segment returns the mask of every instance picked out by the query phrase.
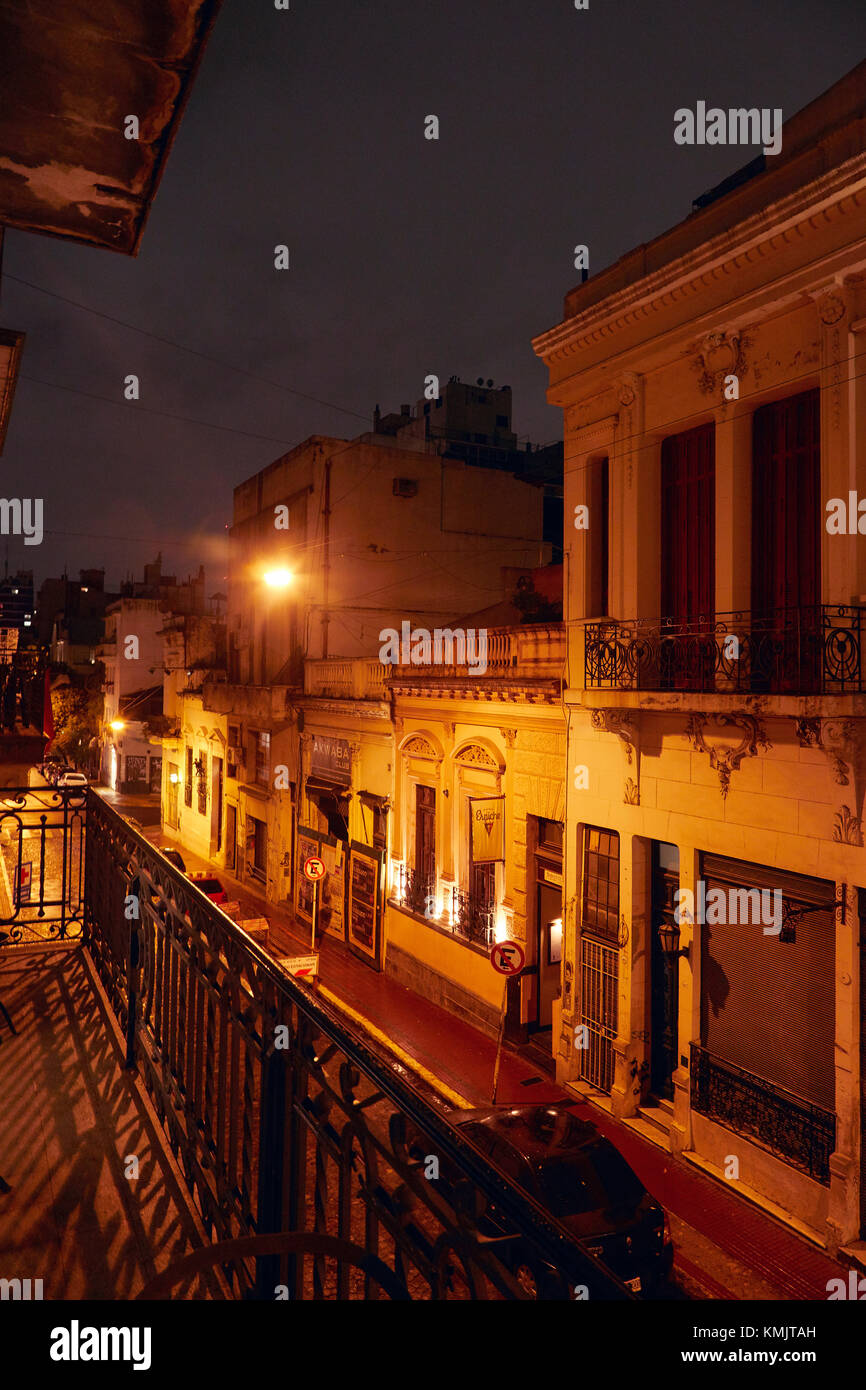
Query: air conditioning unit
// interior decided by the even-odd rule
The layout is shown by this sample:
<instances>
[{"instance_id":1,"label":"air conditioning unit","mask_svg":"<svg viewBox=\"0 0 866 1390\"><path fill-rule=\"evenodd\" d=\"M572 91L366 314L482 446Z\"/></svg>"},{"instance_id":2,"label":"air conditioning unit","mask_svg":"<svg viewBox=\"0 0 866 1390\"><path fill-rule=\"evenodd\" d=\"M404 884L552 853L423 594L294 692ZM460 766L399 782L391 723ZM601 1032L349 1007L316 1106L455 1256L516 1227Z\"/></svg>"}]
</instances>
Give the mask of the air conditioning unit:
<instances>
[{"instance_id":1,"label":"air conditioning unit","mask_svg":"<svg viewBox=\"0 0 866 1390\"><path fill-rule=\"evenodd\" d=\"M394 478L392 486L393 495L399 497L408 498L415 497L418 492L418 483L416 479L402 478Z\"/></svg>"}]
</instances>

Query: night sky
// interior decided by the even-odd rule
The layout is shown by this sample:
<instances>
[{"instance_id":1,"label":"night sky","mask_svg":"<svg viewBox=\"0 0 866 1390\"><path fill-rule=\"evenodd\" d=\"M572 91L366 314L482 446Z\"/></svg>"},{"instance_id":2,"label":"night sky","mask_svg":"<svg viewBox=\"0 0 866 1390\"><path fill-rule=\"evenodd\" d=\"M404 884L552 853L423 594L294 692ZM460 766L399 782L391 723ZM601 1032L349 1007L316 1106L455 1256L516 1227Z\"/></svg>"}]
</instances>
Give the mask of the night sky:
<instances>
[{"instance_id":1,"label":"night sky","mask_svg":"<svg viewBox=\"0 0 866 1390\"><path fill-rule=\"evenodd\" d=\"M165 570L183 575L205 563L209 593L225 587L225 532L236 484L315 432L351 437L369 427L375 402L386 412L421 396L426 373L512 384L517 435L541 444L562 437L561 413L545 404L545 370L532 353L530 338L560 321L564 294L579 280L572 248L588 243L591 274L688 215L694 198L754 157L758 148L676 147L673 111L696 105L782 107L785 119L850 70L866 53L866 6L858 0L595 0L584 13L567 0L380 0L371 3L292 0L288 14L264 0L224 0L135 259L18 231L6 232L0 324L28 333L1 469L3 496L45 498L45 542L36 548L9 537L9 565L35 569L36 577L104 565L110 588L162 549ZM124 327L16 282L21 279L133 326ZM123 402L125 374L141 378L141 402ZM219 366L137 332L137 328L218 359ZM275 271L273 247L288 244L292 269ZM439 142L424 140L424 117L440 119Z\"/></svg>"}]
</instances>

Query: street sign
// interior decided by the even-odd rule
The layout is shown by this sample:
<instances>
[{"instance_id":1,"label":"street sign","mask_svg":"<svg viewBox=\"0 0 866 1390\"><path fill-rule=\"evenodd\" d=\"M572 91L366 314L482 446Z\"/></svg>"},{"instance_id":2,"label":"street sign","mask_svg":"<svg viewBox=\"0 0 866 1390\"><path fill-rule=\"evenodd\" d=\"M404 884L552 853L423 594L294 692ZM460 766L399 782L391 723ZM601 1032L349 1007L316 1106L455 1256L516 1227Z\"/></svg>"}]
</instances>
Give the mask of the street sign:
<instances>
[{"instance_id":1,"label":"street sign","mask_svg":"<svg viewBox=\"0 0 866 1390\"><path fill-rule=\"evenodd\" d=\"M313 882L318 882L324 877L326 872L324 863L322 859L316 856L311 856L305 860L303 867L303 871L306 878Z\"/></svg>"},{"instance_id":2,"label":"street sign","mask_svg":"<svg viewBox=\"0 0 866 1390\"><path fill-rule=\"evenodd\" d=\"M316 953L302 956L281 958L279 962L286 971L295 978L310 979L318 975L318 965L319 955Z\"/></svg>"},{"instance_id":3,"label":"street sign","mask_svg":"<svg viewBox=\"0 0 866 1390\"><path fill-rule=\"evenodd\" d=\"M512 941L496 943L492 948L490 954L491 963L497 972L507 976L519 974L525 964L525 954L520 944Z\"/></svg>"},{"instance_id":4,"label":"street sign","mask_svg":"<svg viewBox=\"0 0 866 1390\"><path fill-rule=\"evenodd\" d=\"M31 897L32 873L32 860L21 863L20 870L16 865L14 873L14 896L17 906L30 901Z\"/></svg>"}]
</instances>

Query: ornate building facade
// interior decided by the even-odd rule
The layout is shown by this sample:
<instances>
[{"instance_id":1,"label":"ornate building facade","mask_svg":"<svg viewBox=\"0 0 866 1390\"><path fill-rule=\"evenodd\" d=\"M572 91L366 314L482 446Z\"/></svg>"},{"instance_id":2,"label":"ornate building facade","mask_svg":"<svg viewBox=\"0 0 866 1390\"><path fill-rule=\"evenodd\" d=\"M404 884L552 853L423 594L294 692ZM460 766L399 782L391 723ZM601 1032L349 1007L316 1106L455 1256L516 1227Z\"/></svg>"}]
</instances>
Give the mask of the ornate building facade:
<instances>
[{"instance_id":1,"label":"ornate building facade","mask_svg":"<svg viewBox=\"0 0 866 1390\"><path fill-rule=\"evenodd\" d=\"M785 124L782 152L731 190L705 195L691 217L567 295L563 321L533 344L550 373L549 399L564 409L568 665L563 1014L556 1044L558 1075L657 1142L694 1160L834 1248L857 1242L866 1226L860 1055L864 992L860 939L866 896L863 826L866 762L866 506L866 345L866 162L862 66Z\"/></svg>"}]
</instances>

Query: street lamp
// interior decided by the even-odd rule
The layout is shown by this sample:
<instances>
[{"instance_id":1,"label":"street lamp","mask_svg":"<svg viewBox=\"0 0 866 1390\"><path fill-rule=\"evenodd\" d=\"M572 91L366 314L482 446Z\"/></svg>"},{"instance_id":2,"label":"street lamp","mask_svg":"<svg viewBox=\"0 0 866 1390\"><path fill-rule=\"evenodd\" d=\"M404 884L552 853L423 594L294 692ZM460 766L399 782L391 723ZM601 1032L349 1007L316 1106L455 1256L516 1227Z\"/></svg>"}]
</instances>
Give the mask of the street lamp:
<instances>
[{"instance_id":1,"label":"street lamp","mask_svg":"<svg viewBox=\"0 0 866 1390\"><path fill-rule=\"evenodd\" d=\"M115 719L110 722L110 728L116 732L122 730L125 726L125 722L120 719Z\"/></svg>"},{"instance_id":2,"label":"street lamp","mask_svg":"<svg viewBox=\"0 0 866 1390\"><path fill-rule=\"evenodd\" d=\"M276 568L271 570L266 571L263 576L264 581L269 587L276 588L285 588L292 582L293 578L292 572L285 568Z\"/></svg>"}]
</instances>

